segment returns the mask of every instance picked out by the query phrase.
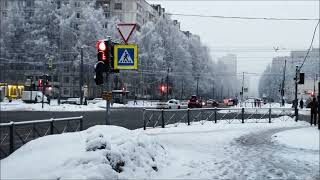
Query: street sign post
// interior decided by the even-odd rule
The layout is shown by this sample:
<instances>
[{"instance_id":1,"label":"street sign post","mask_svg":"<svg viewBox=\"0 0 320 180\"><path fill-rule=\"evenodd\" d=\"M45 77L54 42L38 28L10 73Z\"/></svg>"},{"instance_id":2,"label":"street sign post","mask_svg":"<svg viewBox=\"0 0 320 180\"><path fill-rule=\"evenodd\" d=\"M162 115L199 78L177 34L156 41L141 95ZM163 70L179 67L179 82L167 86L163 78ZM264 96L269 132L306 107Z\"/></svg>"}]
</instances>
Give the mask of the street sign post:
<instances>
[{"instance_id":1,"label":"street sign post","mask_svg":"<svg viewBox=\"0 0 320 180\"><path fill-rule=\"evenodd\" d=\"M104 100L111 101L112 99L112 92L104 91L102 95L102 97Z\"/></svg>"},{"instance_id":2,"label":"street sign post","mask_svg":"<svg viewBox=\"0 0 320 180\"><path fill-rule=\"evenodd\" d=\"M130 44L126 45L115 45L114 48L114 69L137 69L138 67L138 48L136 44Z\"/></svg>"},{"instance_id":3,"label":"street sign post","mask_svg":"<svg viewBox=\"0 0 320 180\"><path fill-rule=\"evenodd\" d=\"M132 23L120 23L122 24L118 24L117 27L118 31L122 38L126 45L128 42L128 41L132 34L135 28L136 28L136 24Z\"/></svg>"}]
</instances>

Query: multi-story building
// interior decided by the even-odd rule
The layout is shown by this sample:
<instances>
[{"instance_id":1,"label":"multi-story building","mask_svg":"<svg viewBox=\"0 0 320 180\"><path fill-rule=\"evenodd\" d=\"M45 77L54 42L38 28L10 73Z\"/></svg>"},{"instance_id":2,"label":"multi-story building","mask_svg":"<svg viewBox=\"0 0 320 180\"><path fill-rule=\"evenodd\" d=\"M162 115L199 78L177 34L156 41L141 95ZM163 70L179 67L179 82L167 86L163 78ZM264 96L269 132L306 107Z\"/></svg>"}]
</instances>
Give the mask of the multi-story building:
<instances>
[{"instance_id":1,"label":"multi-story building","mask_svg":"<svg viewBox=\"0 0 320 180\"><path fill-rule=\"evenodd\" d=\"M53 37L60 41L59 46L61 56L57 57L54 60L52 69L48 69L48 59L45 54L38 53L32 60L26 61L22 55L25 51L21 54L14 52L15 55L8 57L8 61L0 60L0 67L1 71L0 76L0 82L4 83L8 85L13 84L18 87L24 84L27 77L32 77L35 81L40 78L44 73L48 74L52 77L50 83L53 87L53 95L57 97L58 93L61 97L72 97L79 96L80 92L79 83L79 67L74 65L73 62L79 59L79 53L72 51L70 44L67 42L62 40L61 36ZM140 30L141 26L150 21L155 22L161 17L165 15L165 9L158 5L151 5L144 0L96 0L96 8L102 7L106 18L115 17L124 23L137 23L137 30ZM35 5L35 0L0 0L0 21L1 21L8 16L8 9L11 4L16 3L27 20L34 15ZM77 30L82 21L81 7L86 5L86 0L80 1L80 0L70 4L75 11L76 17L70 28ZM93 80L88 78L84 80L86 85L90 86L89 93L94 96L97 95L96 87L92 81ZM69 3L69 0L56 0L57 8L61 7L63 3ZM10 43L19 43L19 39L12 39ZM90 72L90 66L85 65L84 69ZM176 26L180 27L180 23L175 21ZM68 30L64 31L67 35Z\"/></svg>"},{"instance_id":2,"label":"multi-story building","mask_svg":"<svg viewBox=\"0 0 320 180\"><path fill-rule=\"evenodd\" d=\"M305 77L304 84L298 85L298 95L304 99L310 97L310 92L317 91L316 84L318 77L320 73L320 65L319 48L313 48L309 53L308 57L305 59L307 52L306 50L302 51L292 51L289 56L275 57L272 61L272 72L278 77L281 77L282 81L282 76L285 60L287 61L286 68L286 74L285 93L291 100L294 96L294 83L293 78L295 75L296 64L299 68L303 64L302 68L301 68L300 72L305 73ZM275 78L275 80L278 79L280 78ZM279 87L280 90L280 84ZM283 81L279 82L280 83Z\"/></svg>"},{"instance_id":3,"label":"multi-story building","mask_svg":"<svg viewBox=\"0 0 320 180\"><path fill-rule=\"evenodd\" d=\"M223 70L220 71L222 72L227 72L229 75L229 73L234 76L236 76L237 72L237 56L234 54L229 54L225 56L219 58L218 61L222 62L225 65Z\"/></svg>"}]
</instances>

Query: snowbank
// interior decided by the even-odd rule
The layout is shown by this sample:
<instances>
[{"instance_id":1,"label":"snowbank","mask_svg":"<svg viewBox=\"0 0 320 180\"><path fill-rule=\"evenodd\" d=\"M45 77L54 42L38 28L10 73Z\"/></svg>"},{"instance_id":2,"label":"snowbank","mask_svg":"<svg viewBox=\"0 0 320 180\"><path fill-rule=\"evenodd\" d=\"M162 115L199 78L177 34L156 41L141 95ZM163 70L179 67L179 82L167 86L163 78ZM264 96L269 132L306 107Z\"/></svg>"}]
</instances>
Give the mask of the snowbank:
<instances>
[{"instance_id":1,"label":"snowbank","mask_svg":"<svg viewBox=\"0 0 320 180\"><path fill-rule=\"evenodd\" d=\"M1 161L1 178L4 179L94 179L126 179L131 178L136 179L149 177L162 168L166 154L166 150L152 137L136 132L128 130L124 128L113 126L96 126L82 132L70 133L48 136L31 141L22 147L5 159Z\"/></svg>"},{"instance_id":2,"label":"snowbank","mask_svg":"<svg viewBox=\"0 0 320 180\"><path fill-rule=\"evenodd\" d=\"M315 150L319 150L320 145L319 142L320 141L319 136L320 136L319 131L316 127L307 127L309 128L304 128L292 130L289 130L278 133L273 136L274 140L280 143L290 147L297 148Z\"/></svg>"},{"instance_id":3,"label":"snowbank","mask_svg":"<svg viewBox=\"0 0 320 180\"><path fill-rule=\"evenodd\" d=\"M295 122L292 118L286 121L276 117L272 123L237 123L229 124L223 120L216 124L209 121L193 122L191 126L184 124L172 124L162 128L152 128L145 131L141 129L130 131L124 128L112 126L96 126L82 132L48 136L29 142L7 158L1 161L1 179L59 179L155 179L277 179L316 179L319 175L317 170L319 166L319 153L300 150L290 151L284 146L280 146L271 142L271 135L284 129L309 127L308 122ZM298 135L310 133L305 130Z\"/></svg>"},{"instance_id":4,"label":"snowbank","mask_svg":"<svg viewBox=\"0 0 320 180\"><path fill-rule=\"evenodd\" d=\"M62 104L58 105L56 101L57 100L52 100L51 105L44 103L44 108L42 108L42 104L40 103L25 103L21 100L14 100L11 102L0 102L0 110L3 111L101 111L105 110L106 106L106 104L105 100L102 100L91 104L89 100L87 105ZM128 104L119 104L115 103L110 107L114 108L129 107L127 108L135 107L139 108L144 107L154 107L156 106L156 102L144 101L137 101L137 104L134 104L134 101L129 101Z\"/></svg>"}]
</instances>

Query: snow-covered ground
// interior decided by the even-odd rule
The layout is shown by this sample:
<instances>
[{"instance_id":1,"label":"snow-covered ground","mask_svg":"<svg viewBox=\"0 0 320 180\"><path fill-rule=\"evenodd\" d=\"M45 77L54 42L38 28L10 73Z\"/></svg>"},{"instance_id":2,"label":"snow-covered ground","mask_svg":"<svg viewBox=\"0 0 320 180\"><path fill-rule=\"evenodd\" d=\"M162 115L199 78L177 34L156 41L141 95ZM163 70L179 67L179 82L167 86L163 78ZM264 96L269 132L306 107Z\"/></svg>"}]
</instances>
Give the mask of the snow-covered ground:
<instances>
[{"instance_id":1,"label":"snow-covered ground","mask_svg":"<svg viewBox=\"0 0 320 180\"><path fill-rule=\"evenodd\" d=\"M314 150L318 150L319 151L320 144L319 139L320 134L318 129L314 127L307 127L305 128L297 129L284 131L273 135L274 140L289 147L297 148Z\"/></svg>"},{"instance_id":2,"label":"snow-covered ground","mask_svg":"<svg viewBox=\"0 0 320 180\"><path fill-rule=\"evenodd\" d=\"M14 100L11 102L0 102L0 110L3 111L96 111L105 110L106 104L105 100L102 100L95 103L90 103L90 100L88 104L89 105L62 104L58 105L56 101L57 100L52 100L51 104L44 103L44 108L42 108L42 104L40 103L25 103L21 100ZM145 101L137 101L137 105L136 103L135 105L133 101L129 101L126 105L114 103L112 106L113 108L126 107L146 107L144 108L151 107L155 107L156 103L155 102Z\"/></svg>"},{"instance_id":3,"label":"snow-covered ground","mask_svg":"<svg viewBox=\"0 0 320 180\"><path fill-rule=\"evenodd\" d=\"M227 124L224 120L216 124L209 122L203 124L194 123L190 126L183 124L169 125L165 128L148 129L145 131L141 129L130 131L123 128L112 126L96 126L81 132L52 135L37 139L28 143L1 162L1 179L14 179L18 178L29 179L56 179L60 178L85 179L108 179L112 178L131 179L264 179L319 179L319 149L311 150L306 144L319 140L319 133L315 127L309 128L309 124L305 122L283 121L274 118L273 123L247 123ZM282 145L282 141L295 142L299 148L289 147ZM297 137L305 138L305 142L295 141ZM309 138L309 129L312 134Z\"/></svg>"}]
</instances>

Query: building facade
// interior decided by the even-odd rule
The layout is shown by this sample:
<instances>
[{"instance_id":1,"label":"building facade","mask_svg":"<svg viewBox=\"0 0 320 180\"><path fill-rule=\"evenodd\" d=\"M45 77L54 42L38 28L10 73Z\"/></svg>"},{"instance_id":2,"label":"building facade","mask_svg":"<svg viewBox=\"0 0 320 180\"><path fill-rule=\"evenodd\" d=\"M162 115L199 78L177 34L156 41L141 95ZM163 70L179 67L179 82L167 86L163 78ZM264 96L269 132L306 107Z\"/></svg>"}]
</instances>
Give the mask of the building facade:
<instances>
[{"instance_id":1,"label":"building facade","mask_svg":"<svg viewBox=\"0 0 320 180\"><path fill-rule=\"evenodd\" d=\"M61 36L55 36L56 41L62 42L58 44L61 56L57 57L49 68L49 57L40 51L30 60L26 60L23 55L25 52L20 53L15 51L10 52L11 54L5 58L1 57L1 51L0 55L0 82L8 87L11 85L22 86L26 82L27 78L31 78L36 85L37 81L41 78L43 74L48 74L51 78L50 86L52 86L50 94L55 97L59 96L64 97L78 97L80 94L79 79L80 81L80 67L73 62L78 61L80 57L79 52L75 52L70 48L73 46L63 40ZM165 16L165 9L158 5L151 5L144 0L96 0L96 8L102 8L106 18L114 17L125 23L137 23L137 30L139 31L142 25L151 21L156 23L161 17ZM31 21L35 10L35 0L0 0L0 21L1 21L8 17L8 11L11 6L16 5L23 13L24 18ZM61 8L62 4L68 3L76 13L76 17L70 28L74 30L79 30L78 27L82 21L81 6L85 6L88 0L76 1L62 0L56 0L57 8ZM88 86L89 96L99 96L101 93L101 88L97 87L94 83L91 76L84 76L84 85ZM10 40L11 45L13 48L15 43L19 43L19 35ZM88 65L84 65L84 72L92 72L92 67ZM67 30L64 32L66 36L72 36ZM180 27L180 23L176 21L176 25Z\"/></svg>"}]
</instances>

